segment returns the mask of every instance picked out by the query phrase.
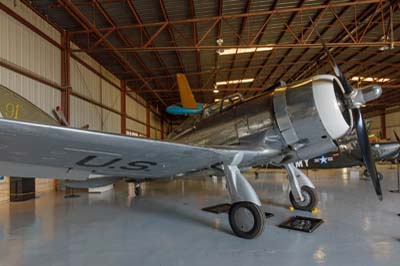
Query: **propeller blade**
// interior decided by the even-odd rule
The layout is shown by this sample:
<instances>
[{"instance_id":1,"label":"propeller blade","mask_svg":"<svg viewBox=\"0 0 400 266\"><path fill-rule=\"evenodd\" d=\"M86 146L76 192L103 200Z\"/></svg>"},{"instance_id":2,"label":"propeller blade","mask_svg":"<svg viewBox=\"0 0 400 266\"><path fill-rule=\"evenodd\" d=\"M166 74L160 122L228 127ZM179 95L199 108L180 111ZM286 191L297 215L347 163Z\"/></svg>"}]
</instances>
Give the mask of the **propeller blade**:
<instances>
[{"instance_id":1,"label":"propeller blade","mask_svg":"<svg viewBox=\"0 0 400 266\"><path fill-rule=\"evenodd\" d=\"M334 58L327 47L326 46L324 41L318 30L311 17L309 17L309 19L314 27L317 35L321 42L323 49L326 54L328 58L328 60L333 69L335 74L340 81L344 89L346 94L350 94L353 90L353 89L348 82L344 75L341 71Z\"/></svg>"},{"instance_id":2,"label":"propeller blade","mask_svg":"<svg viewBox=\"0 0 400 266\"><path fill-rule=\"evenodd\" d=\"M372 155L369 141L368 136L363 118L361 112L359 108L353 110L353 114L355 121L356 132L357 134L360 148L363 158L365 166L370 174L372 182L379 200L382 200L382 192L374 159Z\"/></svg>"},{"instance_id":3,"label":"propeller blade","mask_svg":"<svg viewBox=\"0 0 400 266\"><path fill-rule=\"evenodd\" d=\"M400 142L400 139L395 130L393 130L395 137L398 142Z\"/></svg>"}]
</instances>

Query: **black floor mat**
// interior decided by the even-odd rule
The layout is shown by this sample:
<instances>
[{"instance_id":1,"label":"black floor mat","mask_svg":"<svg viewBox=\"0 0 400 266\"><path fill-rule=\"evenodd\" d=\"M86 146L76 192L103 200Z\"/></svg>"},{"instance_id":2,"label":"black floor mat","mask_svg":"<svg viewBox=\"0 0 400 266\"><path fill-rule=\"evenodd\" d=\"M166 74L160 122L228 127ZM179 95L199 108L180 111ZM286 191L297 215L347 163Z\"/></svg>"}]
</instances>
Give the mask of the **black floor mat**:
<instances>
[{"instance_id":1,"label":"black floor mat","mask_svg":"<svg viewBox=\"0 0 400 266\"><path fill-rule=\"evenodd\" d=\"M287 229L300 231L304 232L311 233L316 229L323 223L322 219L307 217L298 216L294 216L279 225L278 227Z\"/></svg>"}]
</instances>

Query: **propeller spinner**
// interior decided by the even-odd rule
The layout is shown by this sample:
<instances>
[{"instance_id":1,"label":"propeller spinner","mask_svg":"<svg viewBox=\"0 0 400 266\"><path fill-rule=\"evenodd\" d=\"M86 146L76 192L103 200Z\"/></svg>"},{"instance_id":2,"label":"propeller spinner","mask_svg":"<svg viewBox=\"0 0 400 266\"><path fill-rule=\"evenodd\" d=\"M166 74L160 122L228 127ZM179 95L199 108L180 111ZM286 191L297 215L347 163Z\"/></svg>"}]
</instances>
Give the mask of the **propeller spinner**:
<instances>
[{"instance_id":1,"label":"propeller spinner","mask_svg":"<svg viewBox=\"0 0 400 266\"><path fill-rule=\"evenodd\" d=\"M358 90L353 89L341 71L335 60L323 41L322 37L317 29L316 29L316 33L321 41L324 50L333 69L343 88L343 97L345 100L345 105L352 110L352 113L354 121L354 126L356 131L359 144L365 166L370 174L374 188L379 200L382 200L382 191L377 171L374 157L372 155L366 127L360 108L367 102L376 99L382 94L382 88L378 85L374 85L366 89ZM310 17L311 24L316 28L312 20Z\"/></svg>"}]
</instances>

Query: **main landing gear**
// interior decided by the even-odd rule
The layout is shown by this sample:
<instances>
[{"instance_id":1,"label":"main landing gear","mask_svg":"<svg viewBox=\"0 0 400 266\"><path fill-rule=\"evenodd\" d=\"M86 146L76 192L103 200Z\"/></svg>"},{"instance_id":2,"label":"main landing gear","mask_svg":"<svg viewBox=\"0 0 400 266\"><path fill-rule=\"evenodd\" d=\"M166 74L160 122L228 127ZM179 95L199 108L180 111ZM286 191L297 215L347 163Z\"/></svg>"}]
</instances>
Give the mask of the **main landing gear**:
<instances>
[{"instance_id":1,"label":"main landing gear","mask_svg":"<svg viewBox=\"0 0 400 266\"><path fill-rule=\"evenodd\" d=\"M312 188L307 186L303 186L301 189L301 193L303 197L303 201L296 201L296 200L293 195L292 191L290 191L289 196L290 201L292 205L295 209L307 211L311 211L316 207L318 203L318 198L314 188Z\"/></svg>"},{"instance_id":2,"label":"main landing gear","mask_svg":"<svg viewBox=\"0 0 400 266\"><path fill-rule=\"evenodd\" d=\"M141 184L142 183L138 182L133 183L135 184L135 195L137 196L141 196L142 194L142 189Z\"/></svg>"},{"instance_id":3,"label":"main landing gear","mask_svg":"<svg viewBox=\"0 0 400 266\"><path fill-rule=\"evenodd\" d=\"M142 180L141 180L130 179L125 181L128 183L129 183L129 194L133 196L138 197L142 195Z\"/></svg>"},{"instance_id":4,"label":"main landing gear","mask_svg":"<svg viewBox=\"0 0 400 266\"><path fill-rule=\"evenodd\" d=\"M289 193L289 198L292 205L295 209L307 211L311 211L317 206L318 202L318 198L315 189L315 187L308 177L300 170L298 169L292 163L285 166L288 174L289 182L291 190Z\"/></svg>"},{"instance_id":5,"label":"main landing gear","mask_svg":"<svg viewBox=\"0 0 400 266\"><path fill-rule=\"evenodd\" d=\"M264 230L266 218L261 208L261 203L255 191L246 179L241 173L235 162L241 160L235 157L235 158L231 164L224 164L223 169L227 180L228 190L232 201L232 205L229 212L229 222L234 234L242 238L251 239L255 238L261 235Z\"/></svg>"}]
</instances>

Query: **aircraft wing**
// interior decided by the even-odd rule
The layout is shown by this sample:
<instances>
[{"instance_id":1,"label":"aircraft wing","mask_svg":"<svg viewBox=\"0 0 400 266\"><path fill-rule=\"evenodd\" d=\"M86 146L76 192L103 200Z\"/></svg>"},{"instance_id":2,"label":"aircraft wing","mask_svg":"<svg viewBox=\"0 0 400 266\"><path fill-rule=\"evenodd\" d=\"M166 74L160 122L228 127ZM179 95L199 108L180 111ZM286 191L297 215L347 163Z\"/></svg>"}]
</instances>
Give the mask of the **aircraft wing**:
<instances>
[{"instance_id":1,"label":"aircraft wing","mask_svg":"<svg viewBox=\"0 0 400 266\"><path fill-rule=\"evenodd\" d=\"M280 152L266 151L255 148L244 150L239 150L214 147L201 147L162 141L131 137L63 127L30 123L12 120L0 119L0 174L8 176L33 177L61 178L75 180L84 180L92 176L119 176L139 178L166 178L209 168L224 161L230 162L240 154L240 164L245 165L258 160L264 161Z\"/></svg>"}]
</instances>

